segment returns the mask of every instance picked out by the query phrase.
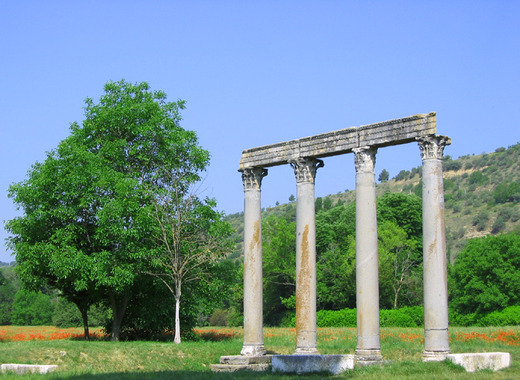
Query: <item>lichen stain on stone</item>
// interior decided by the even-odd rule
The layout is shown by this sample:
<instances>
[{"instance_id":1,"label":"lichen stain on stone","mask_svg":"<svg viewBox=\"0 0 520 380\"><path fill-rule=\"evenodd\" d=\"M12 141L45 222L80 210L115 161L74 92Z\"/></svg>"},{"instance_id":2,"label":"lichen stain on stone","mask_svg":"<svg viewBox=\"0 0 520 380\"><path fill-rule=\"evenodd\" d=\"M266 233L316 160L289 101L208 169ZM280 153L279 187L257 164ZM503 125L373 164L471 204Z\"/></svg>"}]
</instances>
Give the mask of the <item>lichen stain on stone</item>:
<instances>
[{"instance_id":1,"label":"lichen stain on stone","mask_svg":"<svg viewBox=\"0 0 520 380\"><path fill-rule=\"evenodd\" d=\"M253 234L249 247L249 251L253 251L255 248L261 244L260 237L261 230L260 229L260 221L257 220L254 224L253 227Z\"/></svg>"}]
</instances>

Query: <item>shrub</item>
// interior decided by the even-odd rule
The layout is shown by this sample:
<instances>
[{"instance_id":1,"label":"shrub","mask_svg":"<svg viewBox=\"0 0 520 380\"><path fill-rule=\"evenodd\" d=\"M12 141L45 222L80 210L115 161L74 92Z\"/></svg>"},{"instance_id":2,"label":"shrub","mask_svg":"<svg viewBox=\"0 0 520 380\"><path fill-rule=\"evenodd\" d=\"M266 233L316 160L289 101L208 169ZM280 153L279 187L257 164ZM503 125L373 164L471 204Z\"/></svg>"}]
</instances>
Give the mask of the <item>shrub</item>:
<instances>
[{"instance_id":1,"label":"shrub","mask_svg":"<svg viewBox=\"0 0 520 380\"><path fill-rule=\"evenodd\" d=\"M402 309L398 309L394 310L380 310L380 327L418 327L417 323L407 311Z\"/></svg>"},{"instance_id":2,"label":"shrub","mask_svg":"<svg viewBox=\"0 0 520 380\"><path fill-rule=\"evenodd\" d=\"M520 325L520 306L511 306L499 311L494 311L481 318L478 322L478 325L483 326L507 326Z\"/></svg>"},{"instance_id":3,"label":"shrub","mask_svg":"<svg viewBox=\"0 0 520 380\"><path fill-rule=\"evenodd\" d=\"M228 310L222 309L215 309L209 320L210 326L228 326L229 312Z\"/></svg>"},{"instance_id":4,"label":"shrub","mask_svg":"<svg viewBox=\"0 0 520 380\"><path fill-rule=\"evenodd\" d=\"M318 327L356 327L356 309L343 309L341 310L321 310L317 312L317 323Z\"/></svg>"},{"instance_id":5,"label":"shrub","mask_svg":"<svg viewBox=\"0 0 520 380\"><path fill-rule=\"evenodd\" d=\"M411 307L405 307L394 310L380 310L380 327L418 327L423 326L423 307L419 306L415 306ZM318 327L357 327L357 320L356 309L343 309L341 310L321 310L317 312L317 323Z\"/></svg>"}]
</instances>

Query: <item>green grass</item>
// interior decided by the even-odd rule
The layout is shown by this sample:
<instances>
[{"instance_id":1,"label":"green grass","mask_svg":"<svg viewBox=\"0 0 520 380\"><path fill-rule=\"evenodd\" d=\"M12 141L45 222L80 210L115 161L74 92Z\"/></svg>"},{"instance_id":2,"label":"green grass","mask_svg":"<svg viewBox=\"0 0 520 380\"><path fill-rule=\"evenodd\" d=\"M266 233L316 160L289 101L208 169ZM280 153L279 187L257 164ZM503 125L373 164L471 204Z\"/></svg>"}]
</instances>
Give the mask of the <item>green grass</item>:
<instances>
[{"instance_id":1,"label":"green grass","mask_svg":"<svg viewBox=\"0 0 520 380\"><path fill-rule=\"evenodd\" d=\"M231 338L220 341L183 342L179 346L169 342L120 342L96 341L88 342L75 340L31 341L0 342L0 363L57 364L59 370L51 375L23 375L22 379L171 379L297 379L296 375L245 372L235 373L211 373L209 364L218 363L219 356L239 354L242 344L242 336L239 329L219 329ZM299 376L308 379L334 378L339 379L519 379L520 373L520 342L515 339L520 336L520 327L496 328L454 328L450 330L452 352L484 352L505 351L511 353L513 360L512 367L495 373L484 371L471 374L450 363L422 363L423 337L422 329L399 328L381 329L381 347L384 359L391 362L381 367L358 368L338 376L322 374ZM356 346L356 330L348 328L331 328L318 330L318 348L322 354L353 354ZM265 328L265 346L269 351L284 354L292 353L296 343L293 329ZM19 375L3 374L0 379L20 379Z\"/></svg>"}]
</instances>

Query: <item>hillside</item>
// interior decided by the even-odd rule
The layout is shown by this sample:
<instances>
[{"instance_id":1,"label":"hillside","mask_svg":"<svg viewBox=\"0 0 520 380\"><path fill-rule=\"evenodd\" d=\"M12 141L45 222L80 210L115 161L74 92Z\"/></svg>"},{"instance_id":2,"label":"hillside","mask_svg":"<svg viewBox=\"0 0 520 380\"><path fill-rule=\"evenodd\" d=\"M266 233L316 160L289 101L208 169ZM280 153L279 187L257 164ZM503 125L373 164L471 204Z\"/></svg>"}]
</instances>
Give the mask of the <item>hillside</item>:
<instances>
[{"instance_id":1,"label":"hillside","mask_svg":"<svg viewBox=\"0 0 520 380\"><path fill-rule=\"evenodd\" d=\"M449 156L444 157L445 210L448 254L451 261L455 260L458 253L463 247L467 239L492 234L496 234L520 229L520 142L508 148L500 147L495 152L478 155L468 155L453 159ZM404 169L391 179L377 184L377 192L378 196L388 192L414 193L420 196L422 191L421 176L421 167ZM316 199L316 209L333 207L339 204L346 204L355 201L355 190L340 193ZM242 256L243 213L227 215L227 220L232 224L236 232L237 249L232 255L232 259ZM285 214L294 215L296 203L292 202L263 210L263 218L267 217L271 214Z\"/></svg>"}]
</instances>

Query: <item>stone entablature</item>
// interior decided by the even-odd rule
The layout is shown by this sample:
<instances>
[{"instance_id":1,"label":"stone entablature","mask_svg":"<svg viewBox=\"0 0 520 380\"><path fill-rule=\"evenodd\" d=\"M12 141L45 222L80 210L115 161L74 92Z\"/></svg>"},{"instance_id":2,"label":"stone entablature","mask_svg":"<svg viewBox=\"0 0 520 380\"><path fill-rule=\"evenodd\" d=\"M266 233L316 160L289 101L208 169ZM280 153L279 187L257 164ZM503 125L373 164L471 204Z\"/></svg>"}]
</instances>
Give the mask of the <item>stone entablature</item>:
<instances>
[{"instance_id":1,"label":"stone entablature","mask_svg":"<svg viewBox=\"0 0 520 380\"><path fill-rule=\"evenodd\" d=\"M409 143L419 138L434 135L436 131L436 112L427 113L356 127L352 127L322 134L270 145L244 150L241 157L239 170L255 167L268 167L286 164L302 157L319 158L343 154L352 152L354 148L369 146L374 148Z\"/></svg>"}]
</instances>

